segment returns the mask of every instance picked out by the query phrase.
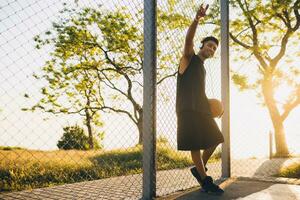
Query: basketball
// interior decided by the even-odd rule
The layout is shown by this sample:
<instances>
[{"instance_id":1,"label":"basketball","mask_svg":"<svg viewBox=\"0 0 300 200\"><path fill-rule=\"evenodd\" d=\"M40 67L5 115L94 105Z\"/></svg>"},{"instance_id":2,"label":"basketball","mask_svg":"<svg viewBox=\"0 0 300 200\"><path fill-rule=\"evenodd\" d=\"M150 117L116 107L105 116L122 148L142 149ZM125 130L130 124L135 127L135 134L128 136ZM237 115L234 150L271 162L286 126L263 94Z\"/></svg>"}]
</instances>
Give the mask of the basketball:
<instances>
[{"instance_id":1,"label":"basketball","mask_svg":"<svg viewBox=\"0 0 300 200\"><path fill-rule=\"evenodd\" d=\"M224 111L223 105L222 105L221 101L220 101L217 99L208 99L208 100L210 107L211 112L213 117L215 118L217 117L221 117Z\"/></svg>"}]
</instances>

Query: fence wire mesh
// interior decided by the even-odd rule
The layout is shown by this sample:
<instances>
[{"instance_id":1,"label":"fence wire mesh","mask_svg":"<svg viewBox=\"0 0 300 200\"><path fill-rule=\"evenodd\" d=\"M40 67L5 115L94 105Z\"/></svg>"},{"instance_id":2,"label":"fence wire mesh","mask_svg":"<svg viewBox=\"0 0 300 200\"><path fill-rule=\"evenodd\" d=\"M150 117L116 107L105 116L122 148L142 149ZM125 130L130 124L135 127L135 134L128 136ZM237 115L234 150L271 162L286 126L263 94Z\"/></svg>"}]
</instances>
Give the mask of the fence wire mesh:
<instances>
[{"instance_id":1,"label":"fence wire mesh","mask_svg":"<svg viewBox=\"0 0 300 200\"><path fill-rule=\"evenodd\" d=\"M231 143L231 176L243 176L250 177L254 176L269 177L276 177L281 176L293 178L300 178L296 174L291 172L300 164L299 155L299 145L296 141L300 140L299 127L297 121L300 115L299 110L299 75L294 74L293 71L299 71L299 66L296 61L297 53L294 49L298 45L299 27L294 24L300 21L295 16L293 8L299 11L299 2L293 0L287 4L277 1L269 1L264 3L262 8L258 1L248 2L244 5L237 3L240 1L233 1L230 5L230 24L229 29L231 35L230 46L231 93L230 97L231 127L230 125ZM295 33L288 36L283 33L289 29L289 25L284 23L282 16L287 14ZM274 8L281 10L277 15L273 13ZM257 25L251 27L251 21L253 19ZM289 43L283 38L288 37ZM286 48L285 54L281 51ZM270 17L275 20L269 21ZM289 113L289 109L294 110ZM287 118L283 117L287 114Z\"/></svg>"},{"instance_id":2,"label":"fence wire mesh","mask_svg":"<svg viewBox=\"0 0 300 200\"><path fill-rule=\"evenodd\" d=\"M143 1L137 1L34 1L13 1L7 0L0 3L1 33L0 37L1 61L0 73L1 113L0 155L1 169L1 193L81 182L83 185L74 184L73 193L66 195L71 187L65 191L64 195L71 198L92 197L105 199L140 198L142 191L141 179L142 167L141 127L142 112L143 16ZM93 192L80 190L86 186L98 190ZM97 179L99 182L85 182Z\"/></svg>"},{"instance_id":3,"label":"fence wire mesh","mask_svg":"<svg viewBox=\"0 0 300 200\"><path fill-rule=\"evenodd\" d=\"M14 0L5 0L0 2L0 144L0 191L7 198L40 198L49 194L67 198L138 199L142 194L142 156L143 76L143 0L123 1L119 0L105 1L76 0L72 1L53 0L49 1L35 0L22 1ZM193 165L189 152L177 151L175 100L177 71L180 57L182 53L187 29L192 21L200 2L190 1L157 1L157 138L156 142L157 176L157 195L160 196L199 185L189 172L189 168ZM253 61L252 52L247 51L231 40L231 113L231 168L232 176L277 176L281 168L299 163L299 122L298 106L285 122L285 133L290 154L289 157L276 156L275 133L267 110L256 103L255 93L241 93L236 85L243 86L244 75L250 75L250 81L262 80L257 68L244 66L257 66L258 61ZM206 75L206 91L209 98L221 99L221 82L220 47L214 57L205 62ZM199 50L201 38L210 35L219 36L219 2L205 1L210 4L209 15L203 24L199 25L194 39L195 51ZM249 32L243 31L247 24L239 24L242 17L240 5L231 2L230 31L243 42L249 42ZM284 73L294 73L291 86L299 86L299 68L292 62L288 62L291 56L299 55L293 45L298 42L294 36L288 46L290 56L284 57L290 67ZM221 177L221 150L219 146L208 165L208 173L216 179ZM49 190L36 190L32 193L14 193L23 190L46 187L51 186ZM287 89L283 88L279 94L286 94ZM299 98L299 88L293 96ZM218 126L222 125L220 119L216 119ZM268 157L272 149L272 160ZM292 7L296 0L287 5ZM270 140L269 132L274 133ZM266 30L265 36L271 37ZM291 23L298 19L291 18ZM295 34L299 33L297 28Z\"/></svg>"},{"instance_id":4,"label":"fence wire mesh","mask_svg":"<svg viewBox=\"0 0 300 200\"><path fill-rule=\"evenodd\" d=\"M176 90L176 73L179 66L179 61L182 55L187 32L188 29L194 19L199 6L198 2L190 1L180 1L172 3L168 1L160 1L158 5L158 69L167 74L174 75L173 77L165 78L158 72L157 99L157 162L158 170L168 170L157 172L157 188L158 194L165 194L197 186L198 182L192 176L189 169L194 165L191 158L190 152L186 151L177 151L177 119L175 110ZM205 62L206 76L206 91L208 98L212 98L221 99L221 85L220 48L215 53L215 58L209 59ZM218 31L215 31L216 26L209 25L209 20L199 22L199 24L194 39L194 50L197 55L201 45L201 40L205 37L213 35L219 38ZM221 153L220 145L208 164L210 175L217 179L221 177L221 163L220 159ZM221 121L217 120L219 127ZM168 164L167 160L173 161ZM214 3L212 1L205 3Z\"/></svg>"}]
</instances>

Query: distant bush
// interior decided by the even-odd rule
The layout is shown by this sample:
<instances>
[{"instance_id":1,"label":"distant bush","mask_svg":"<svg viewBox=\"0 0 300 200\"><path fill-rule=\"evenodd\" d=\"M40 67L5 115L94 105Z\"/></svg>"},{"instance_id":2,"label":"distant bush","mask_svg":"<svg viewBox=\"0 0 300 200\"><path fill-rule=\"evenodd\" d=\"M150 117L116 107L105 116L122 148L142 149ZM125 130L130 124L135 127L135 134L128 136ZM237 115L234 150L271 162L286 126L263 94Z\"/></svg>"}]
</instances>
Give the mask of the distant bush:
<instances>
[{"instance_id":1,"label":"distant bush","mask_svg":"<svg viewBox=\"0 0 300 200\"><path fill-rule=\"evenodd\" d=\"M73 149L82 150L86 150L90 149L89 144L89 138L85 133L83 129L77 125L73 126L63 127L64 132L63 135L59 141L58 140L57 146L59 149L68 150ZM101 148L98 141L97 140L93 138L94 145L94 149L99 149Z\"/></svg>"},{"instance_id":2,"label":"distant bush","mask_svg":"<svg viewBox=\"0 0 300 200\"><path fill-rule=\"evenodd\" d=\"M0 150L20 150L25 148L20 147L8 146L0 146Z\"/></svg>"},{"instance_id":3,"label":"distant bush","mask_svg":"<svg viewBox=\"0 0 300 200\"><path fill-rule=\"evenodd\" d=\"M295 163L291 165L283 168L284 169L281 169L279 174L277 175L281 177L294 178L298 178L299 180L300 176L300 163Z\"/></svg>"},{"instance_id":4,"label":"distant bush","mask_svg":"<svg viewBox=\"0 0 300 200\"><path fill-rule=\"evenodd\" d=\"M212 155L210 159L217 159L215 160L221 159L222 153L222 149L221 148L217 148Z\"/></svg>"},{"instance_id":5,"label":"distant bush","mask_svg":"<svg viewBox=\"0 0 300 200\"><path fill-rule=\"evenodd\" d=\"M158 136L157 141L157 143L169 143L167 138L164 136Z\"/></svg>"}]
</instances>

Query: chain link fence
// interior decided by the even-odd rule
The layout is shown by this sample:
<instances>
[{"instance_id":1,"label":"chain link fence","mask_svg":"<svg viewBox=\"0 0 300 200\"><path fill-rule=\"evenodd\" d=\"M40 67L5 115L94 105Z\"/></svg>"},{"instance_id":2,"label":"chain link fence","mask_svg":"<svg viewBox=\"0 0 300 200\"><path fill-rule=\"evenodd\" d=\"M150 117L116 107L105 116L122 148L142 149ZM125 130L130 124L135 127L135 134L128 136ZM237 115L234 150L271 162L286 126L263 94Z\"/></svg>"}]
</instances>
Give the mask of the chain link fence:
<instances>
[{"instance_id":1,"label":"chain link fence","mask_svg":"<svg viewBox=\"0 0 300 200\"><path fill-rule=\"evenodd\" d=\"M77 1L68 2L60 1L4 1L1 6L1 81L1 192L8 192L103 179L126 176L118 182L99 184L102 197L120 198L132 195L138 198L142 191L141 181L142 165L142 102L143 30L143 1L113 1L109 2ZM196 3L189 5L183 2L177 5L168 1L158 3L157 52L158 59L157 80L158 87L157 108L157 157L158 181L157 188L159 196L197 185L188 173L188 167L192 165L190 154L176 151L175 79L186 31L196 10ZM220 71L217 57L208 63L208 94L220 98ZM200 39L212 31L206 26L198 29L200 33L196 38L196 45L200 46ZM209 170L220 171L220 165ZM124 184L127 191L121 195L118 191L124 190ZM109 191L116 191L113 195ZM184 15L178 14L184 11Z\"/></svg>"},{"instance_id":2,"label":"chain link fence","mask_svg":"<svg viewBox=\"0 0 300 200\"><path fill-rule=\"evenodd\" d=\"M137 1L22 1L8 1L1 1L1 34L0 38L1 60L1 90L1 131L0 136L1 192L9 192L82 182L81 186L74 185L74 191L90 185L86 181L97 180L97 192L84 196L112 199L127 198L138 198L142 192L141 180L142 166L142 136L141 132L142 114L143 15L143 1ZM125 188L127 192L122 192Z\"/></svg>"},{"instance_id":3,"label":"chain link fence","mask_svg":"<svg viewBox=\"0 0 300 200\"><path fill-rule=\"evenodd\" d=\"M37 0L23 1L3 0L0 4L0 118L0 192L4 194L30 189L49 187L57 197L117 199L138 199L142 196L143 90L143 0L121 1L91 1L87 0L63 1L58 0L46 1ZM176 74L187 30L200 3L192 1L158 1L157 6L157 118L156 159L157 195L161 196L199 185L188 170L193 165L189 152L177 151L175 102L176 86ZM294 118L299 117L299 109L293 114L286 125L287 141L292 158L274 158L275 152L274 134L270 141L269 134L273 130L268 113L262 107L257 105L255 95L238 91L236 86L231 82L231 176L273 176L283 167L299 162L297 143L299 136ZM214 57L205 62L207 97L221 99L221 80L220 47ZM219 2L205 1L211 5L207 21L198 28L195 38L195 51L199 50L201 38L210 35L219 37ZM249 65L249 60L238 62L235 57L240 56L246 57L250 55L239 54L240 48L231 48L231 75L233 82L237 82L237 74L255 74L258 70L241 66ZM215 179L221 178L221 147L220 145L208 163L209 173ZM238 18L234 12L231 16L231 27L235 28L233 23ZM36 199L48 193L36 192ZM221 120L216 118L217 123L221 128ZM256 62L250 62L251 66L256 66ZM269 159L270 148L273 153ZM54 187L62 184L65 187ZM236 6L230 10L237 10Z\"/></svg>"},{"instance_id":4,"label":"chain link fence","mask_svg":"<svg viewBox=\"0 0 300 200\"><path fill-rule=\"evenodd\" d=\"M299 178L296 174L291 172L300 164L299 155L299 146L296 141L300 140L299 127L297 122L300 115L299 110L299 74L293 73L300 70L295 58L300 56L295 49L298 44L299 26L295 25L300 18L295 17L295 12L299 12L299 2L293 0L287 4L277 1L273 1L265 2L262 6L257 2L246 2L246 4L239 4L238 1L233 1L230 5L230 32L231 36L230 45L231 92L231 103L230 107L231 117L231 124L230 128L231 140L231 176L238 176L278 177ZM291 22L291 28L283 22L288 18ZM281 11L277 14L272 13L275 8ZM291 35L285 35L286 31L290 31L292 28ZM251 26L252 21L256 26ZM269 21L270 17L274 20ZM288 37L288 41L284 40Z\"/></svg>"},{"instance_id":5,"label":"chain link fence","mask_svg":"<svg viewBox=\"0 0 300 200\"><path fill-rule=\"evenodd\" d=\"M162 82L160 82L163 78L158 77L157 94L157 148L158 152L157 156L158 170L160 170L160 161L161 163L161 170L167 169L166 161L174 159L169 165L172 170L165 172L158 172L157 177L157 188L158 194L165 194L193 187L198 186L198 182L194 179L189 170L193 165L189 151L176 151L177 147L177 137L176 133L177 125L177 121L175 109L176 81L176 73L174 77L166 79ZM177 3L168 1L164 1L160 3L158 1L158 39L158 69L169 70L169 74L174 74L179 66L179 61L182 55L185 40L188 27L190 26L200 5L196 2L192 1L178 1ZM206 91L208 98L212 98L221 99L221 79L220 56L220 47L216 52L214 58L210 59L205 62L206 76ZM204 37L212 35L219 37L218 32L213 31L217 26L209 24L209 21L199 23L194 39L194 49L196 54L200 49L201 41ZM221 178L221 146L219 146L212 158L208 163L209 173L215 179ZM168 153L166 155L159 153L160 148ZM219 127L222 121L217 119ZM214 3L212 1L204 3ZM167 60L165 57L171 57Z\"/></svg>"}]
</instances>

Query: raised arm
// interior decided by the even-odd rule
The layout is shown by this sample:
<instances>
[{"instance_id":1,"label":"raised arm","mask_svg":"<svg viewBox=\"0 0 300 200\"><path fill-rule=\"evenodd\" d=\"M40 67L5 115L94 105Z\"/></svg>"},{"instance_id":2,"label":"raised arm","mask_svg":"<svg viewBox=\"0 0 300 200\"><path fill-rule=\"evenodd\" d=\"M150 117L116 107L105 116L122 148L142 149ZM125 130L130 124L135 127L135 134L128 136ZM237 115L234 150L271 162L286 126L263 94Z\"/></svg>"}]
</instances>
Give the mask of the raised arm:
<instances>
[{"instance_id":1,"label":"raised arm","mask_svg":"<svg viewBox=\"0 0 300 200\"><path fill-rule=\"evenodd\" d=\"M187 67L194 53L194 49L193 48L194 44L193 41L198 24L201 18L202 19L206 14L206 10L208 9L209 5L205 5L207 6L204 9L203 5L202 3L196 14L195 18L189 28L186 35L184 49L183 54L180 60L179 71L180 74L183 74Z\"/></svg>"}]
</instances>

